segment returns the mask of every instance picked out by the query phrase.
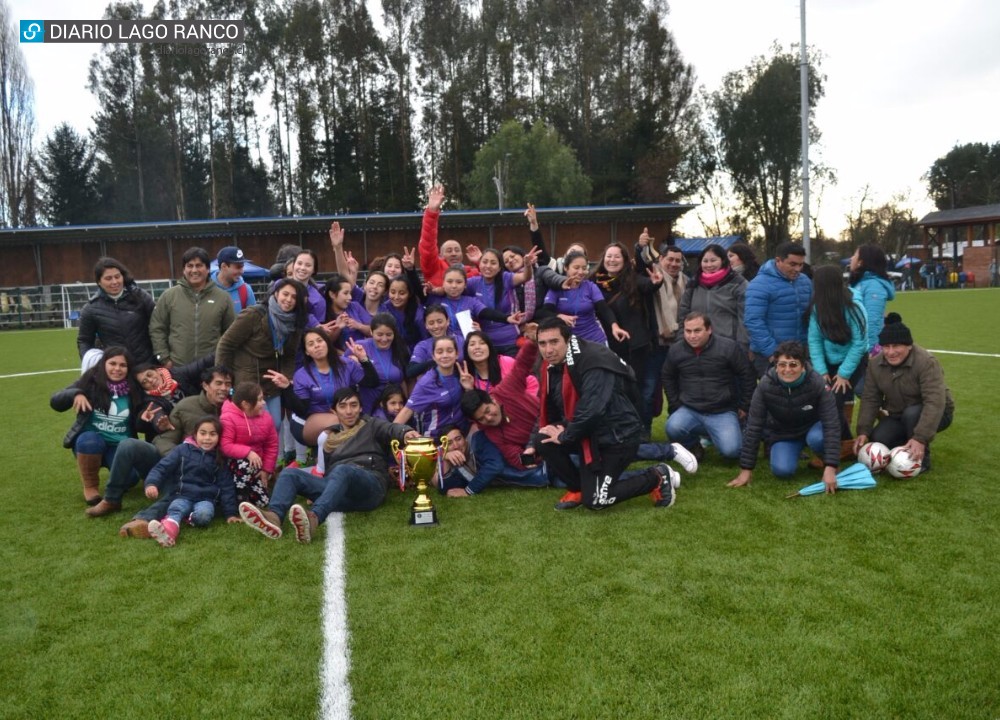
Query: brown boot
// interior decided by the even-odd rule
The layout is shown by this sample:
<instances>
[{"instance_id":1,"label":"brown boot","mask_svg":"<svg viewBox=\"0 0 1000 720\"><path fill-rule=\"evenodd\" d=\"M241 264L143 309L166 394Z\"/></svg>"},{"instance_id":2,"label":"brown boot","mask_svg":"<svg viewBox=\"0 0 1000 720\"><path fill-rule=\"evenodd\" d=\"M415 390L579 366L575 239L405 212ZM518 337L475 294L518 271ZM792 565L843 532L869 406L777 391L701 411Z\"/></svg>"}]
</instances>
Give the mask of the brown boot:
<instances>
[{"instance_id":1,"label":"brown boot","mask_svg":"<svg viewBox=\"0 0 1000 720\"><path fill-rule=\"evenodd\" d=\"M99 485L100 479L99 472L101 468L102 456L98 454L77 453L77 459L78 467L82 482L84 498L88 505L94 506L101 502L102 498L99 492Z\"/></svg>"},{"instance_id":2,"label":"brown boot","mask_svg":"<svg viewBox=\"0 0 1000 720\"><path fill-rule=\"evenodd\" d=\"M98 504L85 510L86 515L93 518L100 517L117 512L121 510L121 503L110 501L105 498L101 500Z\"/></svg>"},{"instance_id":3,"label":"brown boot","mask_svg":"<svg viewBox=\"0 0 1000 720\"><path fill-rule=\"evenodd\" d=\"M840 458L841 460L856 459L856 455L853 449L854 443L854 439L841 440L841 451Z\"/></svg>"},{"instance_id":4,"label":"brown boot","mask_svg":"<svg viewBox=\"0 0 1000 720\"><path fill-rule=\"evenodd\" d=\"M119 535L126 538L149 539L151 536L148 530L149 521L140 519L134 519L124 525L119 530Z\"/></svg>"}]
</instances>

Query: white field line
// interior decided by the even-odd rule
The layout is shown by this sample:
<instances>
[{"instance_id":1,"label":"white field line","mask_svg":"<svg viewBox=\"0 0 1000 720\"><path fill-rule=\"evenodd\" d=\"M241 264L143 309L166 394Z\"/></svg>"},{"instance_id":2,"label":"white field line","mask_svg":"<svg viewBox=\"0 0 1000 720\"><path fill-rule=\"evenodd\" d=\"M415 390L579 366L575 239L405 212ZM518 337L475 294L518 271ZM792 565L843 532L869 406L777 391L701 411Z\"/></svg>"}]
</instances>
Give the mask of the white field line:
<instances>
[{"instance_id":1,"label":"white field line","mask_svg":"<svg viewBox=\"0 0 1000 720\"><path fill-rule=\"evenodd\" d=\"M80 374L80 368L76 366L76 368L42 371L27 372L4 375L0 375L0 380L7 379L26 377L42 375L65 373L72 372Z\"/></svg>"},{"instance_id":2,"label":"white field line","mask_svg":"<svg viewBox=\"0 0 1000 720\"><path fill-rule=\"evenodd\" d=\"M350 663L346 600L346 565L343 513L330 513L325 523L327 530L324 571L323 630L324 643L322 663L320 671L321 698L320 717L324 720L349 720L351 716L351 691L348 679Z\"/></svg>"},{"instance_id":3,"label":"white field line","mask_svg":"<svg viewBox=\"0 0 1000 720\"><path fill-rule=\"evenodd\" d=\"M973 352L955 351L931 349L928 349L928 352L938 354L952 355L977 357L1000 358L1000 354L979 353Z\"/></svg>"}]
</instances>

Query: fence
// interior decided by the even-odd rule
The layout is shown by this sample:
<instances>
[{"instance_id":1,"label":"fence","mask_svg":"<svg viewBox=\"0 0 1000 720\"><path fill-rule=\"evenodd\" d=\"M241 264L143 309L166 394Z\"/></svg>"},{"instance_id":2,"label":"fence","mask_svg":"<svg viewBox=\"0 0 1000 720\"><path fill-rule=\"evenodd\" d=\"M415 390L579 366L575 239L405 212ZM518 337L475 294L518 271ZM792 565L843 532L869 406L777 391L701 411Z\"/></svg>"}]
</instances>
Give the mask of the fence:
<instances>
[{"instance_id":1,"label":"fence","mask_svg":"<svg viewBox=\"0 0 1000 720\"><path fill-rule=\"evenodd\" d=\"M96 283L75 283L64 285L46 285L30 287L0 288L0 330L10 330L55 327L69 328L78 326L80 312L97 291ZM174 283L170 279L137 281L138 286L150 293L154 301ZM258 297L266 296L268 280L249 283Z\"/></svg>"}]
</instances>

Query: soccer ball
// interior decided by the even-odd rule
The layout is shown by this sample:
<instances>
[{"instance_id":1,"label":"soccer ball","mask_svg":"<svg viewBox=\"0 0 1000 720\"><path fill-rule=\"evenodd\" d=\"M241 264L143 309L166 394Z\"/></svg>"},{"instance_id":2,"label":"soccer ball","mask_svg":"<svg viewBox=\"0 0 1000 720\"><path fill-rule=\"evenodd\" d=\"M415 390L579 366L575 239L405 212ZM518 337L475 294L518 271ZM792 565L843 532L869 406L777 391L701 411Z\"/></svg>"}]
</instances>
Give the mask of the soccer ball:
<instances>
[{"instance_id":1,"label":"soccer ball","mask_svg":"<svg viewBox=\"0 0 1000 720\"><path fill-rule=\"evenodd\" d=\"M900 446L892 450L887 468L889 474L896 478L903 479L915 477L919 474L922 468L922 463L914 461L904 447Z\"/></svg>"},{"instance_id":2,"label":"soccer ball","mask_svg":"<svg viewBox=\"0 0 1000 720\"><path fill-rule=\"evenodd\" d=\"M857 456L859 461L875 474L886 468L890 460L890 449L885 445L878 442L868 442L860 448Z\"/></svg>"}]
</instances>

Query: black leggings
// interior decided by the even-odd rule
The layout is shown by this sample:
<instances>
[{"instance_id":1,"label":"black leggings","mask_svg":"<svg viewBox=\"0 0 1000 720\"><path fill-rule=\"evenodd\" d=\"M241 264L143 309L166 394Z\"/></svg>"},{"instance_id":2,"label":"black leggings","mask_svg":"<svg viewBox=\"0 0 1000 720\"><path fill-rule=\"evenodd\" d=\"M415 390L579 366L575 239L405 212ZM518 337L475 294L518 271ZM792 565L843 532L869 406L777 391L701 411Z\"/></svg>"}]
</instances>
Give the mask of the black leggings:
<instances>
[{"instance_id":1,"label":"black leggings","mask_svg":"<svg viewBox=\"0 0 1000 720\"><path fill-rule=\"evenodd\" d=\"M583 462L581 446L575 445L566 446L554 443L537 443L538 451L549 468L549 472L565 482L569 491L582 493L582 502L589 509L602 509L622 501L650 492L660 484L659 475L651 469L637 475L632 475L622 478L622 473L636 457L638 443L595 448L595 457L590 465ZM581 455L581 462L578 468L570 458L571 453Z\"/></svg>"}]
</instances>

